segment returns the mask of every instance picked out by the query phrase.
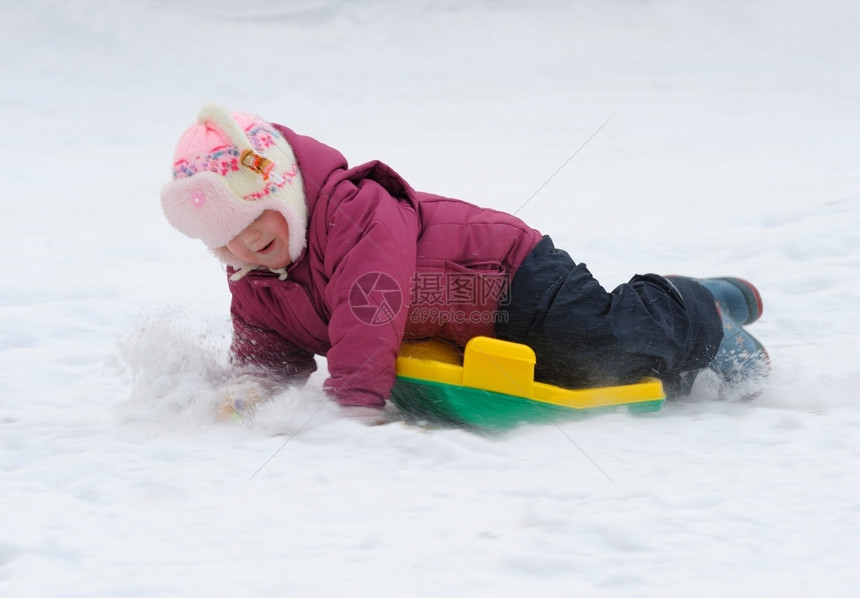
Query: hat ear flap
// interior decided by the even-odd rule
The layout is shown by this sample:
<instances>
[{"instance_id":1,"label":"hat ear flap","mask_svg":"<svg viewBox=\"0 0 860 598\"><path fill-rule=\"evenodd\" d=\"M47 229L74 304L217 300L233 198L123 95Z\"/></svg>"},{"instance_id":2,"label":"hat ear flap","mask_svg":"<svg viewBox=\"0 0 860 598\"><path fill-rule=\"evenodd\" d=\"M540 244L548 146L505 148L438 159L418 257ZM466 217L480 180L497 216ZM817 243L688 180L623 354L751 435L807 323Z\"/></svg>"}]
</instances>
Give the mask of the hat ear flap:
<instances>
[{"instance_id":1,"label":"hat ear flap","mask_svg":"<svg viewBox=\"0 0 860 598\"><path fill-rule=\"evenodd\" d=\"M259 202L244 201L228 184L224 177L212 172L200 172L191 177L175 180L164 185L161 191L161 202L164 213L171 225L188 236L200 239L209 247L219 247L226 244L260 215L265 207Z\"/></svg>"}]
</instances>

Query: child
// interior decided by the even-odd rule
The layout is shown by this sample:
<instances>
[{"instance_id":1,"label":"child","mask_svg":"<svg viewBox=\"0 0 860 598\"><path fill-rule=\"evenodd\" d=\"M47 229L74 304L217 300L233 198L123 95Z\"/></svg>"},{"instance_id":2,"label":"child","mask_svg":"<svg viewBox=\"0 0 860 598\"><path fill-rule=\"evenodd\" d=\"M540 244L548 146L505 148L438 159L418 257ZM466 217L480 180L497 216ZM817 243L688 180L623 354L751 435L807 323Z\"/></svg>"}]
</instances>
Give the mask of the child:
<instances>
[{"instance_id":1,"label":"child","mask_svg":"<svg viewBox=\"0 0 860 598\"><path fill-rule=\"evenodd\" d=\"M303 382L315 369L314 354L326 356L330 375L323 387L343 407L383 409L395 380L395 358L403 341L443 337L462 347L472 336L487 335L530 345L537 355L536 379L570 388L634 382L645 375L661 378L670 392L687 393L697 372L710 366L730 389L743 396L754 395L769 366L764 348L741 327L756 320L762 312L761 298L754 286L738 278L695 279L645 274L606 293L586 268L515 216L415 190L386 164L376 161L350 168L340 152L315 140L252 116L207 104L179 141L174 158L173 181L162 187L161 200L168 221L183 234L202 240L227 267L234 335L231 352L237 365L261 366L284 381Z\"/></svg>"}]
</instances>

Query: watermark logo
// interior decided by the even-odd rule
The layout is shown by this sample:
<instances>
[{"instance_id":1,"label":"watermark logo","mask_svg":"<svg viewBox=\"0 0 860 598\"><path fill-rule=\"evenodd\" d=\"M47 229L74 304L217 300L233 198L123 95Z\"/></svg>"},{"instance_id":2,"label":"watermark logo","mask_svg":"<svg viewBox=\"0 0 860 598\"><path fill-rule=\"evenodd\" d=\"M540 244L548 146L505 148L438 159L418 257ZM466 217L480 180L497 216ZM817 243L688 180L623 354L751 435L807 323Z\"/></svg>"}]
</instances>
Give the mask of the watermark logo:
<instances>
[{"instance_id":1,"label":"watermark logo","mask_svg":"<svg viewBox=\"0 0 860 598\"><path fill-rule=\"evenodd\" d=\"M508 305L509 300L508 292L510 284L509 274L505 273L464 272L428 273L414 273L411 282L411 292L410 297L412 305L447 306L458 306Z\"/></svg>"},{"instance_id":2,"label":"watermark logo","mask_svg":"<svg viewBox=\"0 0 860 598\"><path fill-rule=\"evenodd\" d=\"M508 315L507 311L485 310L477 310L469 311L452 306L445 307L435 306L421 306L412 311L409 317L409 321L414 324L430 324L441 326L448 324L485 325L492 325L508 322Z\"/></svg>"},{"instance_id":3,"label":"watermark logo","mask_svg":"<svg viewBox=\"0 0 860 598\"><path fill-rule=\"evenodd\" d=\"M403 294L396 280L386 273L378 272L371 272L360 276L350 288L349 304L353 314L363 323L376 326L387 324L393 320L403 306Z\"/></svg>"},{"instance_id":4,"label":"watermark logo","mask_svg":"<svg viewBox=\"0 0 860 598\"><path fill-rule=\"evenodd\" d=\"M509 275L505 273L450 272L444 273L415 273L410 281L409 298L405 297L398 282L385 272L370 272L359 277L350 289L349 304L354 316L363 323L375 326L387 324L395 318L408 300L411 306L409 320L412 324L493 324L506 320L507 313L498 307L508 305Z\"/></svg>"}]
</instances>

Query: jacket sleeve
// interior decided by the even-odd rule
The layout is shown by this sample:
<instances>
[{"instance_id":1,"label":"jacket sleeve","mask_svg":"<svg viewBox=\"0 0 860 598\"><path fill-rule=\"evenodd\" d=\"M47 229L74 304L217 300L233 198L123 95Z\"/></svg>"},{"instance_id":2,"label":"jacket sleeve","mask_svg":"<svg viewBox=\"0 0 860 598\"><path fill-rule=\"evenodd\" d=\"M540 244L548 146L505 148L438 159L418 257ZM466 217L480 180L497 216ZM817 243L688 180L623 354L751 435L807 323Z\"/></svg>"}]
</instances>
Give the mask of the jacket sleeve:
<instances>
[{"instance_id":1,"label":"jacket sleeve","mask_svg":"<svg viewBox=\"0 0 860 598\"><path fill-rule=\"evenodd\" d=\"M234 300L231 310L233 329L233 336L231 348L231 354L233 365L242 368L262 368L282 381L302 385L316 369L316 363L312 353L300 349L276 332L249 324L241 315Z\"/></svg>"},{"instance_id":2,"label":"jacket sleeve","mask_svg":"<svg viewBox=\"0 0 860 598\"><path fill-rule=\"evenodd\" d=\"M330 278L326 290L326 302L330 306L329 337L331 348L327 354L329 377L325 384L326 391L344 406L384 407L395 380L395 361L406 325L411 279L415 271L418 221L415 208L408 197L396 197L374 180L366 179L357 183L342 181L329 203L325 265Z\"/></svg>"}]
</instances>

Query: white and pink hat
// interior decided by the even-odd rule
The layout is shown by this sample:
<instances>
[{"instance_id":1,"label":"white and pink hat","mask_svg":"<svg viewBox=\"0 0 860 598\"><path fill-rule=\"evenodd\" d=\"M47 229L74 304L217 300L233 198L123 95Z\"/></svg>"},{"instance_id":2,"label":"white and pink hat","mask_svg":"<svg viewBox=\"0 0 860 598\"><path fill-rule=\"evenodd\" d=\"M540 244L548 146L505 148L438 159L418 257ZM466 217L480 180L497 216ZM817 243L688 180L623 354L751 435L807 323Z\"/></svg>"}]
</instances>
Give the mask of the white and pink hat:
<instances>
[{"instance_id":1,"label":"white and pink hat","mask_svg":"<svg viewBox=\"0 0 860 598\"><path fill-rule=\"evenodd\" d=\"M235 256L224 246L266 210L276 210L284 216L289 228L289 251L292 261L296 260L306 245L307 210L301 174L292 149L282 134L270 123L244 113L230 113L217 105L206 105L200 111L196 122L180 138L174 155L173 180L162 187L161 195L162 207L169 223L185 235L202 240L223 262L240 269L249 266Z\"/></svg>"}]
</instances>

